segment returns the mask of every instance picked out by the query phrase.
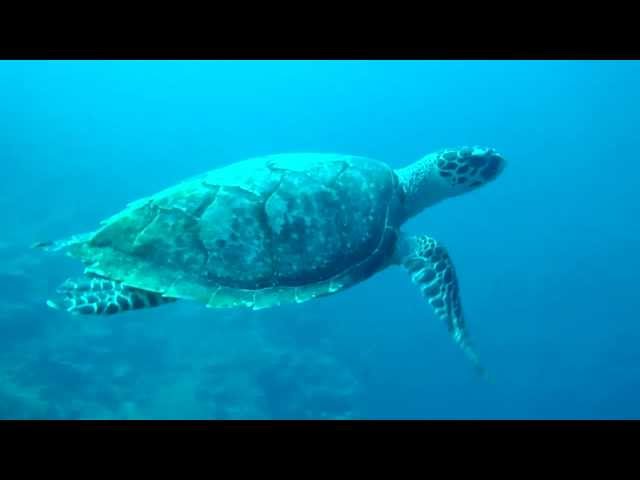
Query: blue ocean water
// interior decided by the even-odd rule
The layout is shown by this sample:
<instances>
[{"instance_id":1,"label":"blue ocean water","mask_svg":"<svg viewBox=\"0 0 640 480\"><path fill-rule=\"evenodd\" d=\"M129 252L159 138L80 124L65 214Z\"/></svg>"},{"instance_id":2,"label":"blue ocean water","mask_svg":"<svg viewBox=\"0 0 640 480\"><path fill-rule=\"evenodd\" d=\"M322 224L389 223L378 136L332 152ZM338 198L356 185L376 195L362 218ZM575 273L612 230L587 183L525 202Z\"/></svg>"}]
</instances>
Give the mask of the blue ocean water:
<instances>
[{"instance_id":1,"label":"blue ocean water","mask_svg":"<svg viewBox=\"0 0 640 480\"><path fill-rule=\"evenodd\" d=\"M639 241L640 61L0 61L0 192L0 418L11 419L272 419L307 418L410 419L627 419L640 417L640 300L636 291ZM111 317L72 317L46 307L45 300L66 277L79 275L82 267L68 258L45 255L29 248L32 243L87 231L128 203L207 170L257 155L303 151L344 153L372 157L400 168L441 147L483 144L497 149L509 162L499 179L480 190L447 200L408 222L409 233L432 235L446 245L457 267L470 334L494 382L480 379L402 268L390 269L345 292L308 303L255 312L211 310L184 302Z\"/></svg>"}]
</instances>

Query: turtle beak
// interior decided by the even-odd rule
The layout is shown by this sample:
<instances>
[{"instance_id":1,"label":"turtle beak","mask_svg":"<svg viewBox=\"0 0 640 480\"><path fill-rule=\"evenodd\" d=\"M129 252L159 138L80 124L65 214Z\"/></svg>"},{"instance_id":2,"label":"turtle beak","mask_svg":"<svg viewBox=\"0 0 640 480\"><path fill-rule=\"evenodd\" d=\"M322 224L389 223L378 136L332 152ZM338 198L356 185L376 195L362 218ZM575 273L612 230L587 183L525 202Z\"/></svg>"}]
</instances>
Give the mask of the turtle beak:
<instances>
[{"instance_id":1,"label":"turtle beak","mask_svg":"<svg viewBox=\"0 0 640 480\"><path fill-rule=\"evenodd\" d=\"M503 172L506 167L506 160L501 154L497 153L495 149L487 149L482 155L486 164L482 171L482 175L487 183L495 179Z\"/></svg>"},{"instance_id":2,"label":"turtle beak","mask_svg":"<svg viewBox=\"0 0 640 480\"><path fill-rule=\"evenodd\" d=\"M508 162L507 161L503 156L494 151L494 157L498 159L497 160L499 164L498 169L496 176L500 175L504 170L506 167Z\"/></svg>"}]
</instances>

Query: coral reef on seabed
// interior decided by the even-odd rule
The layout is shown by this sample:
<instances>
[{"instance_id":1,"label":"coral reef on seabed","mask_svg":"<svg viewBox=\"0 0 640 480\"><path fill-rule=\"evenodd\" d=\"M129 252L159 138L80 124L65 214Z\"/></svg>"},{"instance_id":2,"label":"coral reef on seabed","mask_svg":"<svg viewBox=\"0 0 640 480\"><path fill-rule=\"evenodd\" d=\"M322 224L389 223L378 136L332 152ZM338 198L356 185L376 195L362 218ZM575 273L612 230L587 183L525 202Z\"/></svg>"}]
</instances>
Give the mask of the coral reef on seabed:
<instances>
[{"instance_id":1,"label":"coral reef on seabed","mask_svg":"<svg viewBox=\"0 0 640 480\"><path fill-rule=\"evenodd\" d=\"M151 311L136 312L118 317L76 317L47 309L43 301L64 274L78 274L60 260L40 259L23 246L4 245L0 250L0 406L0 418L11 419L157 419L332 419L357 417L359 384L353 374L332 348L330 329L321 317L309 321L308 309L278 309L256 312L242 310L215 311L184 303Z\"/></svg>"}]
</instances>

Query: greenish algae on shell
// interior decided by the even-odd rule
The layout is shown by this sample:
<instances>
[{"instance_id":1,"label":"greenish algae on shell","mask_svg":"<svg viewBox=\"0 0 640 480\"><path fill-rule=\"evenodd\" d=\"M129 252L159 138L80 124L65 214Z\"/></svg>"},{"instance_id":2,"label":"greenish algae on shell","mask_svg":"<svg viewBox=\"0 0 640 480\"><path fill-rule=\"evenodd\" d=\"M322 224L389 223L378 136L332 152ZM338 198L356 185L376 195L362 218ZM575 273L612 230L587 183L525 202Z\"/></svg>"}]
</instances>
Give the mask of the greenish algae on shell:
<instances>
[{"instance_id":1,"label":"greenish algae on shell","mask_svg":"<svg viewBox=\"0 0 640 480\"><path fill-rule=\"evenodd\" d=\"M199 175L149 197L131 203L119 213L103 221L100 229L86 242L72 248L70 254L83 260L87 265L87 272L106 276L131 286L162 293L166 296L195 300L216 308L242 306L264 308L280 304L302 302L347 288L366 278L385 266L394 248L401 219L401 201L397 178L392 169L383 163L360 157L326 154L284 154L251 159Z\"/></svg>"}]
</instances>

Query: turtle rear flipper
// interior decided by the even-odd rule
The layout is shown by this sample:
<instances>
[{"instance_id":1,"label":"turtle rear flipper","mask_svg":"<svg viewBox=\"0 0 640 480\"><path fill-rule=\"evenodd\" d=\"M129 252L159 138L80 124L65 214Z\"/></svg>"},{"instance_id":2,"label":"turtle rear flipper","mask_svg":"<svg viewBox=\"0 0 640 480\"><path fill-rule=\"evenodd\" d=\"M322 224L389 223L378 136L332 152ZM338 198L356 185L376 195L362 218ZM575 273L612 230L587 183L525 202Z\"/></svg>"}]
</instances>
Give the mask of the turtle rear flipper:
<instances>
[{"instance_id":1,"label":"turtle rear flipper","mask_svg":"<svg viewBox=\"0 0 640 480\"><path fill-rule=\"evenodd\" d=\"M92 278L85 277L78 279L68 279L57 289L58 297L46 301L47 305L52 308L66 311L73 314L94 315L110 315L132 310L151 308L176 301L176 299L163 296L159 293L128 287L119 282L101 278Z\"/></svg>"}]
</instances>

